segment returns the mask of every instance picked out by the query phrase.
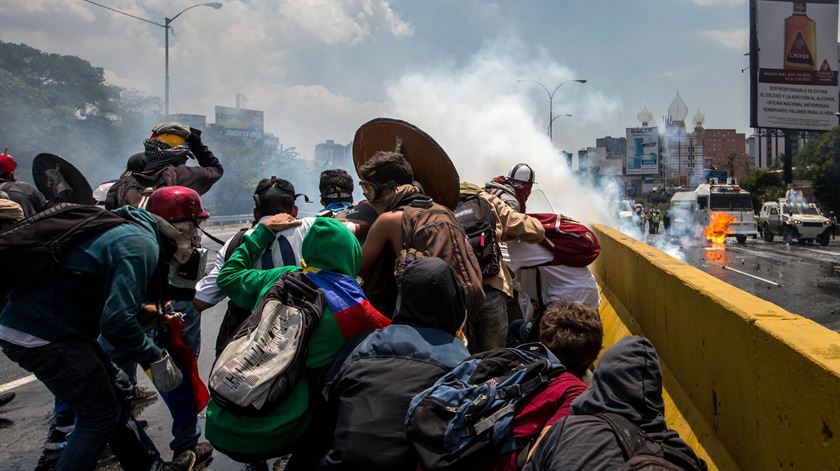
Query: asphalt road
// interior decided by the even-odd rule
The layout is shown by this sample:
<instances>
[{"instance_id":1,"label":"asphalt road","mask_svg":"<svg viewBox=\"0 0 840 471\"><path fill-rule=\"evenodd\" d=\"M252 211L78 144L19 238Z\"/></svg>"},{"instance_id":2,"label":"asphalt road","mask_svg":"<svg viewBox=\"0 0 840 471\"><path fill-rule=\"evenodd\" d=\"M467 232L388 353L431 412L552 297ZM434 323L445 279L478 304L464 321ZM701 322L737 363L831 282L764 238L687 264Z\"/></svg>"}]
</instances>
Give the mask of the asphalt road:
<instances>
[{"instance_id":1,"label":"asphalt road","mask_svg":"<svg viewBox=\"0 0 840 471\"><path fill-rule=\"evenodd\" d=\"M768 243L761 239L748 239L746 244L740 245L733 239L727 239L724 250L710 250L706 243L671 240L665 251L715 277L773 303L791 312L809 318L830 329L840 332L840 239L831 241L829 246L788 244L778 240ZM646 240L654 246L662 246L665 235L646 235ZM758 280L749 275L765 280Z\"/></svg>"},{"instance_id":2,"label":"asphalt road","mask_svg":"<svg viewBox=\"0 0 840 471\"><path fill-rule=\"evenodd\" d=\"M704 245L669 243L669 251L691 264L725 281L794 312L810 318L836 331L840 330L840 241L832 241L829 247L789 245L779 242L769 243L752 239L740 247L733 240L727 241L725 251L708 251ZM0 470L32 470L37 462L46 436L52 409L52 396L39 382L7 359L4 355L0 355L0 391L11 390L17 394L16 399L0 411ZM159 399L142 411L140 418L149 422L147 431L166 460L172 455L169 449L171 420L168 411ZM212 365L214 342L225 307L224 303L202 313L202 353L198 364L205 379ZM214 460L208 470L237 470L245 467L216 452ZM231 229L215 229L213 234L226 240L236 232ZM775 282L777 286L723 268L728 267ZM663 235L645 236L649 243L661 245L665 240ZM139 374L139 379L146 388L153 387L145 375ZM219 246L205 239L205 247L216 250Z\"/></svg>"}]
</instances>

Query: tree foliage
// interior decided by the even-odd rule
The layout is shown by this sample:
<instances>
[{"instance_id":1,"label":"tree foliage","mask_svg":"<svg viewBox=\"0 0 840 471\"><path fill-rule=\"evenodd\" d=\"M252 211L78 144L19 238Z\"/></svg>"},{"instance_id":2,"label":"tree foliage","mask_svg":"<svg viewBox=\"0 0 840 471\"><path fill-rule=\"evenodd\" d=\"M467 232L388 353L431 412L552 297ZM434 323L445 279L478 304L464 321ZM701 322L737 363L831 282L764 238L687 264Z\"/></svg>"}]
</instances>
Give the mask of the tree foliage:
<instances>
[{"instance_id":1,"label":"tree foliage","mask_svg":"<svg viewBox=\"0 0 840 471\"><path fill-rule=\"evenodd\" d=\"M0 146L8 146L18 162L17 177L28 181L32 159L39 153L48 152L60 155L68 159L87 175L92 185L119 175L128 157L142 148L140 144L157 117L156 113L148 108L127 106L122 97L127 92L105 82L103 70L78 57L41 52L26 45L0 42L0 105L4 110L4 119L0 121Z\"/></svg>"},{"instance_id":2,"label":"tree foliage","mask_svg":"<svg viewBox=\"0 0 840 471\"><path fill-rule=\"evenodd\" d=\"M776 200L783 197L785 193L785 186L783 180L782 174L778 171L763 169L757 169L750 172L740 179L740 186L750 192L753 202L753 206L757 213L764 202Z\"/></svg>"},{"instance_id":3,"label":"tree foliage","mask_svg":"<svg viewBox=\"0 0 840 471\"><path fill-rule=\"evenodd\" d=\"M810 180L813 185L814 195L821 208L826 212L831 211L840 212L840 125L823 134L817 139L810 140L794 158L797 178Z\"/></svg>"}]
</instances>

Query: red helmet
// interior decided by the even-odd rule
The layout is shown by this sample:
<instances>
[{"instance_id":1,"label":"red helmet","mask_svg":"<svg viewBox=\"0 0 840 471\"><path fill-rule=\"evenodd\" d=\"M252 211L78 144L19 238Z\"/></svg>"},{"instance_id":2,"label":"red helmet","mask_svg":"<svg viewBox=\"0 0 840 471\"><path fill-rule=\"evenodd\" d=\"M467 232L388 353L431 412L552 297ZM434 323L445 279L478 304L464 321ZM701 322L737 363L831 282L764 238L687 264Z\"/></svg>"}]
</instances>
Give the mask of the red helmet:
<instances>
[{"instance_id":1,"label":"red helmet","mask_svg":"<svg viewBox=\"0 0 840 471\"><path fill-rule=\"evenodd\" d=\"M151 194L146 205L146 210L156 215L161 217L171 223L200 219L206 219L210 216L203 207L201 200L197 192L189 188L181 186L170 186L158 189Z\"/></svg>"}]
</instances>

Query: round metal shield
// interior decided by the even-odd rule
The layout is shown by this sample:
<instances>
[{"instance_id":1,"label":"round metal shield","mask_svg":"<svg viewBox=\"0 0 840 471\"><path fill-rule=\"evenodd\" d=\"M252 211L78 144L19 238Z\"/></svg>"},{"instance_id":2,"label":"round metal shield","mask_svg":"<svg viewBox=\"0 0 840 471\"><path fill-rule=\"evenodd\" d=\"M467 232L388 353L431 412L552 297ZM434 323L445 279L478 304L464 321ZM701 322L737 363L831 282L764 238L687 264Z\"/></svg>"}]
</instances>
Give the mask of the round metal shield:
<instances>
[{"instance_id":1,"label":"round metal shield","mask_svg":"<svg viewBox=\"0 0 840 471\"><path fill-rule=\"evenodd\" d=\"M437 203L452 209L457 205L459 193L459 178L457 170L444 150L434 139L416 126L401 120L386 118L377 118L366 123L357 130L353 143L353 161L358 174L359 167L378 151L397 151L404 155L412 167L415 180L423 186L425 193Z\"/></svg>"},{"instance_id":2,"label":"round metal shield","mask_svg":"<svg viewBox=\"0 0 840 471\"><path fill-rule=\"evenodd\" d=\"M85 177L77 168L59 156L48 153L41 153L34 158L32 165L33 178L36 186L48 200L55 201L59 195L62 202L67 202L79 204L92 204L92 189Z\"/></svg>"}]
</instances>

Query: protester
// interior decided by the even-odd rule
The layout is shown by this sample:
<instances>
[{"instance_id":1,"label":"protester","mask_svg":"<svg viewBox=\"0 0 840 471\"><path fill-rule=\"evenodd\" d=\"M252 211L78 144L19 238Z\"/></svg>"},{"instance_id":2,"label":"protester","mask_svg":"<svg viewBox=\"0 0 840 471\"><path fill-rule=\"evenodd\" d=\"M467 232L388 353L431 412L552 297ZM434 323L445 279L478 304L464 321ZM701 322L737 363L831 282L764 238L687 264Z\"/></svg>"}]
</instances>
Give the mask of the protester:
<instances>
[{"instance_id":1,"label":"protester","mask_svg":"<svg viewBox=\"0 0 840 471\"><path fill-rule=\"evenodd\" d=\"M276 233L302 224L288 214L278 214L263 220L232 254L219 272L217 283L230 300L241 306L255 308L266 291L285 273L301 270L326 295L327 305L309 343L305 371L289 395L279 406L264 416L245 416L223 409L212 398L207 410L206 436L217 449L239 461L253 463L254 469L265 468L264 460L293 453L286 470L311 469L326 451L330 431L323 431L324 404L312 403L319 388L323 370L330 365L345 342L363 332L386 327L391 322L369 304L356 280L361 260L361 247L351 232L340 222L331 218L317 218L308 231L301 246L302 267L286 266L262 270L253 268L261 254L276 240Z\"/></svg>"},{"instance_id":2,"label":"protester","mask_svg":"<svg viewBox=\"0 0 840 471\"><path fill-rule=\"evenodd\" d=\"M366 198L379 215L366 238L362 254L361 275L365 281L365 289L373 304L382 312L392 315L396 301L396 278L403 267L412 260L424 256L435 256L441 258L453 267L464 290L468 308L479 307L484 301L481 272L473 250L469 245L462 226L447 208L436 203L414 182L412 167L402 154L391 152L377 152L359 168L360 182ZM391 273L396 262L397 269Z\"/></svg>"},{"instance_id":3,"label":"protester","mask_svg":"<svg viewBox=\"0 0 840 471\"><path fill-rule=\"evenodd\" d=\"M17 203L22 209L25 217L28 217L47 208L48 203L45 197L37 188L26 182L20 181L15 178L15 171L17 167L16 160L10 155L3 152L0 156L0 191L4 191L9 199Z\"/></svg>"},{"instance_id":4,"label":"protester","mask_svg":"<svg viewBox=\"0 0 840 471\"><path fill-rule=\"evenodd\" d=\"M507 305L513 294L513 279L504 261L498 244L517 240L523 243L537 244L545 238L545 230L538 220L514 210L499 198L483 190L477 185L464 182L461 185L461 202L455 212L457 218L462 222L473 219L462 215L465 210L474 213L480 212L480 207L464 206L471 196L476 196L486 203L494 217L495 239L497 252L492 263L495 267L495 274L490 274L483 268L483 288L486 299L480 307L470 310L468 318L467 333L470 351L475 353L505 346L508 334L508 320ZM490 243L482 236L479 243Z\"/></svg>"},{"instance_id":5,"label":"protester","mask_svg":"<svg viewBox=\"0 0 840 471\"><path fill-rule=\"evenodd\" d=\"M409 264L400 280L398 302L391 325L366 337L343 359L338 357L327 377L326 391L331 408L337 408L335 431L330 449L323 463L322 469L415 470L417 462L405 435L405 414L411 399L469 356L463 343L454 336L465 320L466 312L463 291L453 270L441 258L429 257Z\"/></svg>"},{"instance_id":6,"label":"protester","mask_svg":"<svg viewBox=\"0 0 840 471\"><path fill-rule=\"evenodd\" d=\"M157 189L150 197L147 204L148 211L162 218L187 237L193 250L192 257L189 265L185 264L183 269L173 273L170 267L158 266L157 275L151 279L149 291L150 297L161 296L164 303L171 303L170 312L181 313L182 329L180 337L197 360L200 354L201 334L201 313L193 307L194 287L197 280L204 272L206 261L200 254L206 253L206 249L200 249L201 235L199 225L208 218L210 214L205 210L197 192L181 185ZM202 431L198 421L198 414L203 407L196 404L193 391L188 388L182 388L169 395L171 399L166 401L172 417L172 432L173 438L170 444L174 457L195 453L195 466L209 462L213 451L209 443L198 441ZM195 360L180 360L192 362Z\"/></svg>"},{"instance_id":7,"label":"protester","mask_svg":"<svg viewBox=\"0 0 840 471\"><path fill-rule=\"evenodd\" d=\"M498 197L506 204L516 211L522 213L526 213L526 202L530 195L535 181L535 174L532 168L528 165L524 163L518 163L512 167L506 176L504 175L495 177L485 185L485 190L491 194Z\"/></svg>"},{"instance_id":8,"label":"protester","mask_svg":"<svg viewBox=\"0 0 840 471\"><path fill-rule=\"evenodd\" d=\"M529 335L533 328L533 322L543 312L556 303L571 302L581 304L598 311L601 299L595 279L588 267L574 267L555 263L554 257L550 250L540 245L514 241L506 244L507 252L505 262L510 270L515 273L518 287L518 302L524 319L515 321L510 325L519 341L526 341L534 335L536 331Z\"/></svg>"},{"instance_id":9,"label":"protester","mask_svg":"<svg viewBox=\"0 0 840 471\"><path fill-rule=\"evenodd\" d=\"M571 404L587 387L584 380L602 345L603 329L599 315L597 311L580 304L566 302L552 305L542 317L539 329L539 339L562 363L567 369L530 398L517 411L512 424L512 433L517 442L524 445L520 450L503 455L492 467L492 471L514 471L518 469L517 462L524 463L529 450L528 444L534 443L547 432L553 424L571 413Z\"/></svg>"},{"instance_id":10,"label":"protester","mask_svg":"<svg viewBox=\"0 0 840 471\"><path fill-rule=\"evenodd\" d=\"M665 460L686 470L706 470L706 465L680 437L665 425L661 372L655 348L649 340L643 337L632 336L623 338L603 353L595 370L591 388L580 395L572 404L572 414L558 421L539 443L525 467L526 471L551 470L583 470L592 471L620 469L628 459L625 455L619 440L609 422L597 414L616 414L643 432L646 439L662 446ZM637 430L627 429L636 434Z\"/></svg>"},{"instance_id":11,"label":"protester","mask_svg":"<svg viewBox=\"0 0 840 471\"><path fill-rule=\"evenodd\" d=\"M313 217L299 219L299 225L277 233L275 239L257 259L253 268L267 270L276 267L300 265L302 243L305 235L317 219ZM299 209L295 204L296 193L293 184L281 178L273 177L269 179L263 179L258 183L253 196L255 204L253 211L254 221L261 222L276 214L288 214L296 218ZM209 273L197 283L193 304L198 311L203 311L224 300L226 296L216 283L218 275L227 259L241 244L246 236L254 232L258 226L254 225L250 229L242 230L225 243L215 258L214 266ZM217 336L216 347L216 355L220 354L231 335L235 333L239 326L251 313L253 306L240 306L235 301L230 300ZM356 228L356 224L348 222L344 226L353 232Z\"/></svg>"},{"instance_id":12,"label":"protester","mask_svg":"<svg viewBox=\"0 0 840 471\"><path fill-rule=\"evenodd\" d=\"M107 442L125 470L159 469L163 464L159 454L149 439L131 416L128 400L131 387L126 375L115 367L95 341L100 334L149 370L154 383L161 390L172 390L180 384L182 376L167 353L147 338L138 320L138 312L144 303L148 281L159 264L181 264L190 256L187 236L143 210L127 207L114 211L129 222L116 225L80 240L62 254L59 268L44 274L33 282L13 290L0 316L0 345L7 356L23 368L35 374L59 400L67 404L75 414L75 426L56 466L56 470L88 470L94 468ZM194 459L176 463L174 469L188 469Z\"/></svg>"},{"instance_id":13,"label":"protester","mask_svg":"<svg viewBox=\"0 0 840 471\"><path fill-rule=\"evenodd\" d=\"M106 200L106 207L112 209L127 204L141 206L142 196L149 197L142 193L146 186L155 189L165 186L182 186L192 189L200 195L204 194L222 177L224 170L219 160L202 140L200 130L175 122L161 123L154 127L151 136L144 141L145 152L131 157L127 164L127 169L116 183L109 189ZM195 157L199 165L198 167L186 165L190 156Z\"/></svg>"},{"instance_id":14,"label":"protester","mask_svg":"<svg viewBox=\"0 0 840 471\"><path fill-rule=\"evenodd\" d=\"M330 169L321 171L319 185L319 189L321 198L320 202L324 209L318 216L327 216L339 218L345 218L348 211L353 205L354 200L353 195L354 184L352 178L347 171L340 169Z\"/></svg>"}]
</instances>

